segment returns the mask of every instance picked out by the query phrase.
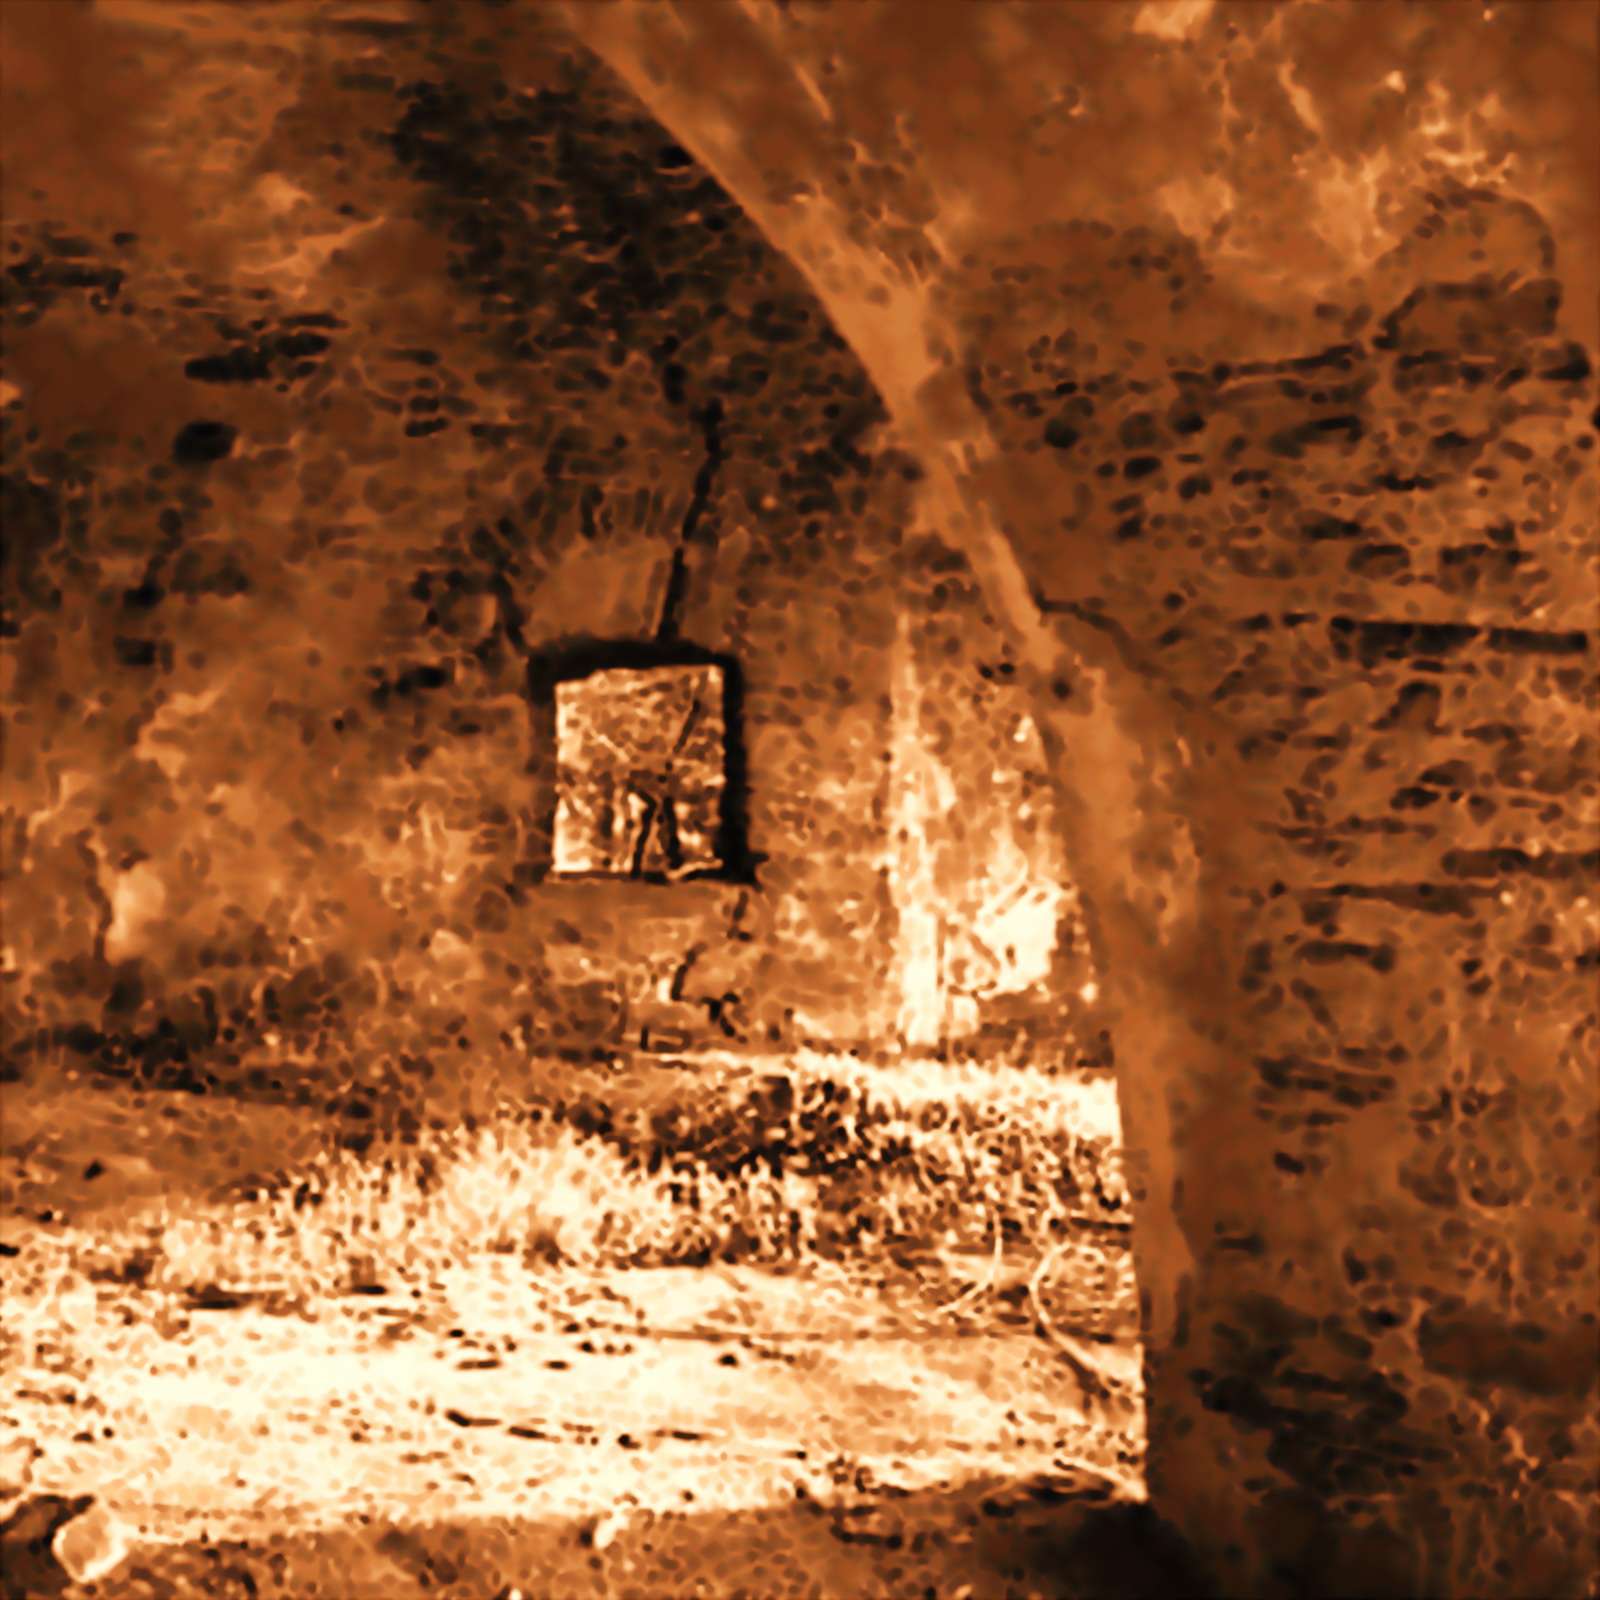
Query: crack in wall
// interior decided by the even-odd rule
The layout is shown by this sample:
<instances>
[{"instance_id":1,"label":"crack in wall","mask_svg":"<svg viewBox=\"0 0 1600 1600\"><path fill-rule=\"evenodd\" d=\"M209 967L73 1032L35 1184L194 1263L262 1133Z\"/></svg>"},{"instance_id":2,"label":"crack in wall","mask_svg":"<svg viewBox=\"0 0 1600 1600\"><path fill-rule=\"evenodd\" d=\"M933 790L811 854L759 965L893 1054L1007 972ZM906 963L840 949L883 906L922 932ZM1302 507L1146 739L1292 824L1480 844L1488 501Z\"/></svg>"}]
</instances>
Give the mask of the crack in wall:
<instances>
[{"instance_id":1,"label":"crack in wall","mask_svg":"<svg viewBox=\"0 0 1600 1600\"><path fill-rule=\"evenodd\" d=\"M705 457L696 474L693 489L680 531L655 633L657 641L669 641L679 638L689 575L687 551L695 537L714 488L717 472L726 455L719 428L723 419L723 406L720 398L713 397L698 414L697 420L702 428L705 442Z\"/></svg>"}]
</instances>

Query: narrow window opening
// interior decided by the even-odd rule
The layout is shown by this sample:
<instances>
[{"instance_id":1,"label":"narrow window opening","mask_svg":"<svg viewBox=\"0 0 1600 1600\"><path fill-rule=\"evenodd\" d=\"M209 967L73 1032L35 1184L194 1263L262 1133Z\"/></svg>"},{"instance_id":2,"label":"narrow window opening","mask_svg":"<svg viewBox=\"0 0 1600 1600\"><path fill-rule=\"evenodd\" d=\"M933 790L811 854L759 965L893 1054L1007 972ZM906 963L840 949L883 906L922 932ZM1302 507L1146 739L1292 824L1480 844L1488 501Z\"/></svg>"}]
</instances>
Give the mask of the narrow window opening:
<instances>
[{"instance_id":1,"label":"narrow window opening","mask_svg":"<svg viewBox=\"0 0 1600 1600\"><path fill-rule=\"evenodd\" d=\"M657 882L747 876L738 718L738 676L732 661L683 646L663 650L625 644L590 646L578 656L548 662L541 673L546 729L553 752L552 788L547 794L548 870L553 876L621 878Z\"/></svg>"}]
</instances>

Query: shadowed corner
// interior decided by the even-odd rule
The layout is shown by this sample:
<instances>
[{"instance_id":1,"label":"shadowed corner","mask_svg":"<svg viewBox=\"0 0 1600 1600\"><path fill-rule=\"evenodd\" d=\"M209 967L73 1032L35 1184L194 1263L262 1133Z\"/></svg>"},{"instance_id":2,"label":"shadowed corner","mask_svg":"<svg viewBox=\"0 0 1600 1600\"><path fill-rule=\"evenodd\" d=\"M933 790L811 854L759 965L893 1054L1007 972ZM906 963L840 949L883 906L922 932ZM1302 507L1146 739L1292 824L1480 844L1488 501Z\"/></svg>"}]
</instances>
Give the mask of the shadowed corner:
<instances>
[{"instance_id":1,"label":"shadowed corner","mask_svg":"<svg viewBox=\"0 0 1600 1600\"><path fill-rule=\"evenodd\" d=\"M1222 1600L1189 1544L1173 1526L1160 1517L1148 1503L1121 1503L1102 1507L1078 1507L1061 1533L1054 1568L1073 1593L1116 1595L1121 1600Z\"/></svg>"},{"instance_id":2,"label":"shadowed corner","mask_svg":"<svg viewBox=\"0 0 1600 1600\"><path fill-rule=\"evenodd\" d=\"M714 1594L879 1596L934 1595L962 1600L1106 1600L1217 1600L1201 1579L1181 1538L1144 1505L1116 1501L1108 1484L1081 1470L1067 1477L1015 1482L979 1478L955 1490L901 1492L866 1503L827 1502L799 1489L791 1503L736 1512L666 1513L623 1507L601 1518L533 1520L489 1518L404 1525L375 1523L249 1544L230 1542L146 1547L135 1552L118 1576L117 1594L154 1600L197 1593L275 1600L336 1593L344 1600L405 1600L426 1595L515 1597Z\"/></svg>"}]
</instances>

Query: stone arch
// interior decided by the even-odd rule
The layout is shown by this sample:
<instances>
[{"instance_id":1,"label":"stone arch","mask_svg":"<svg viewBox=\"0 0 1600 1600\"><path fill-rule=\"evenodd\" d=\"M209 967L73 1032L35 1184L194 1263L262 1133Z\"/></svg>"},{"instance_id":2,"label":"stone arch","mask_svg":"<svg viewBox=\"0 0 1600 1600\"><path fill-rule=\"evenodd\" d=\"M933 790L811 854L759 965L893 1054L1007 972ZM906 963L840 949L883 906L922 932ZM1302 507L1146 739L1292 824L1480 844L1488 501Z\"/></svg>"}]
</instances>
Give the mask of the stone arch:
<instances>
[{"instance_id":1,"label":"stone arch","mask_svg":"<svg viewBox=\"0 0 1600 1600\"><path fill-rule=\"evenodd\" d=\"M1048 421L1033 446L984 399L973 338L986 313L972 263L945 260L930 210L901 192L862 224L829 100L757 11L573 7L567 20L799 267L879 388L919 480L920 523L964 552L1031 685L1111 1002L1143 1295L1152 1497L1230 1594L1579 1594L1594 1571L1595 1260L1580 1242L1593 1221L1594 1082L1578 1063L1594 1029L1587 886L1598 864L1580 836L1595 789L1591 745L1548 781L1548 839L1524 827L1514 843L1456 850L1393 827L1397 813L1459 791L1479 737L1549 755L1576 730L1596 634L1582 604L1518 587L1512 559L1488 595L1450 576L1516 539L1454 540L1446 516L1417 512L1386 540L1342 514L1294 528L1300 552L1350 551L1348 562L1306 560L1311 579L1236 555L1229 610L1212 610L1191 660L1223 668L1215 695L1192 694L1143 641L1157 595L1130 578L1110 605L1045 544L1051 533L1104 581L1107 526L1142 552L1140 515L1062 535L1038 514L1060 502L1044 453L1077 446L1076 422ZM1265 461L1233 485L1276 484L1341 427L1375 494L1412 495L1461 479L1480 446L1463 426L1436 435L1424 470L1385 460L1415 428L1361 453L1379 406L1415 408L1418 365L1460 362L1436 382L1465 415L1474 362L1510 384L1540 373L1547 414L1581 430L1593 405L1592 362L1558 324L1553 244L1535 216L1456 186L1411 245L1370 264L1367 293L1395 310L1375 333L1330 307L1322 339L1311 314L1234 332L1266 359L1209 361L1131 345L1128 362L1166 416L1124 404L1121 469L1130 480L1162 466L1126 430L1192 432L1213 407ZM1210 705L1252 672L1227 632L1272 633L1265 697L1274 709L1337 701L1335 719L1312 727L1301 778L1273 756L1289 736L1264 712L1226 717ZM1099 252L1106 271L1186 244L1120 225L992 241L1019 286L1065 245ZM1485 955L1515 934L1475 913L1521 896L1536 922L1533 969L1504 949L1511 994L1543 999L1538 1017L1498 1019L1479 1004ZM1592 562L1593 484L1553 498L1539 528L1575 574ZM1417 619L1382 583L1410 541L1438 555L1433 595L1468 620ZM969 74L960 87L999 104L1010 93L977 43L964 53L934 29ZM1472 233L1528 288L1457 279ZM1301 417L1281 403L1316 374L1354 399ZM1434 775L1396 790L1345 761L1380 746L1373 759ZM1154 571L1205 587L1204 561L1168 540ZM1441 665L1460 650L1478 653L1442 723ZM1518 674L1539 702L1512 726L1493 715L1525 694L1493 687ZM1538 1143L1563 1176L1539 1184L1526 1154ZM1341 835L1323 802L1347 800L1354 824ZM1498 1261L1502 1288L1456 1268ZM897 122L876 123L891 167Z\"/></svg>"}]
</instances>

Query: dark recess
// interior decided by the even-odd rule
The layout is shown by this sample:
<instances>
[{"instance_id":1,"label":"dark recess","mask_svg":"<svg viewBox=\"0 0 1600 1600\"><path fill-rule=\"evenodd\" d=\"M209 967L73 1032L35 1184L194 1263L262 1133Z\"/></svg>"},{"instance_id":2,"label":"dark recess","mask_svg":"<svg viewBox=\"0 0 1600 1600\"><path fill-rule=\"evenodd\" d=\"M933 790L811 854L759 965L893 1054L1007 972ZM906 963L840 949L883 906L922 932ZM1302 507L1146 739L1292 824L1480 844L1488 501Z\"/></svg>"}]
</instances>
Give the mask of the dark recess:
<instances>
[{"instance_id":1,"label":"dark recess","mask_svg":"<svg viewBox=\"0 0 1600 1600\"><path fill-rule=\"evenodd\" d=\"M237 429L226 423L206 420L187 423L176 435L172 448L173 459L183 465L201 465L226 458L231 452L238 433Z\"/></svg>"}]
</instances>

